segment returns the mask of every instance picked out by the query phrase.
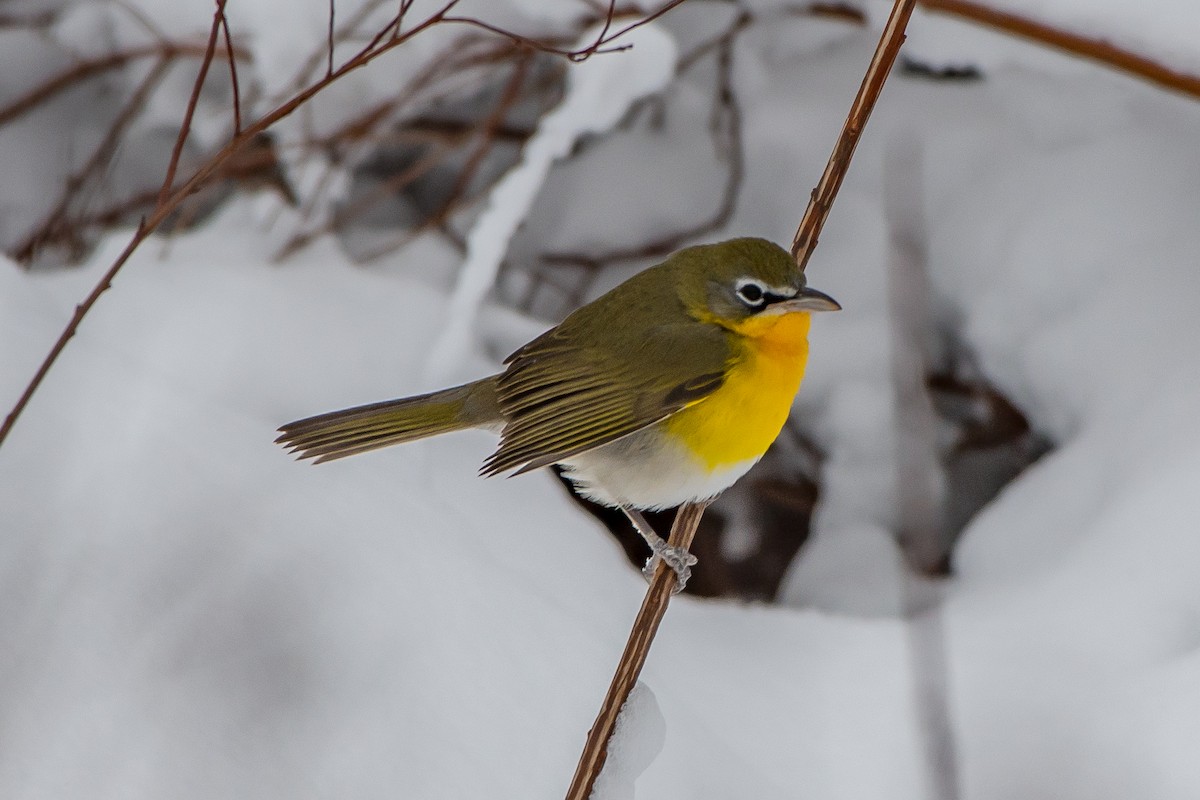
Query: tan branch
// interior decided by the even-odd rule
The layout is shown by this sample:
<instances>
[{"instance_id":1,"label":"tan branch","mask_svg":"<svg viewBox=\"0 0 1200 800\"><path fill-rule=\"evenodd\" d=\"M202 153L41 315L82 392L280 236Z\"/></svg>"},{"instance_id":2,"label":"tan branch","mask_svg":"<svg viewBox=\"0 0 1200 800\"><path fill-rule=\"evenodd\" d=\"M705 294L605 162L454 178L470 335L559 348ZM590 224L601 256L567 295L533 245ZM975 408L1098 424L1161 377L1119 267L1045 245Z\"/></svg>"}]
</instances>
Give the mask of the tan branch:
<instances>
[{"instance_id":1,"label":"tan branch","mask_svg":"<svg viewBox=\"0 0 1200 800\"><path fill-rule=\"evenodd\" d=\"M616 671L597 717L590 731L574 777L565 800L587 800L607 758L607 746L620 712L637 681L676 584L676 573L660 561L634 623ZM708 501L681 506L677 514L667 543L672 546L689 549Z\"/></svg>"},{"instance_id":2,"label":"tan branch","mask_svg":"<svg viewBox=\"0 0 1200 800\"><path fill-rule=\"evenodd\" d=\"M897 0L825 171L801 222L792 251L800 267L804 267L817 243L819 233L843 179L858 140L904 39L904 30L916 0ZM668 603L676 575L664 565L660 564L633 626L625 649L595 723L590 731L566 800L587 800L607 757L607 745L620 712L636 682ZM686 505L680 508L670 535L670 545L689 547L707 503Z\"/></svg>"},{"instance_id":3,"label":"tan branch","mask_svg":"<svg viewBox=\"0 0 1200 800\"><path fill-rule=\"evenodd\" d=\"M882 35L820 181L811 194L811 198L795 235L791 251L801 269L805 268L818 242L820 232L843 180L862 132L905 38L904 31L917 0L897 0L887 21Z\"/></svg>"},{"instance_id":4,"label":"tan branch","mask_svg":"<svg viewBox=\"0 0 1200 800\"><path fill-rule=\"evenodd\" d=\"M1067 31L1018 15L993 9L983 4L966 0L918 0L928 10L956 16L1092 60L1131 74L1165 88L1200 97L1200 75L1177 71L1147 57L1118 47L1103 39L1088 37Z\"/></svg>"}]
</instances>

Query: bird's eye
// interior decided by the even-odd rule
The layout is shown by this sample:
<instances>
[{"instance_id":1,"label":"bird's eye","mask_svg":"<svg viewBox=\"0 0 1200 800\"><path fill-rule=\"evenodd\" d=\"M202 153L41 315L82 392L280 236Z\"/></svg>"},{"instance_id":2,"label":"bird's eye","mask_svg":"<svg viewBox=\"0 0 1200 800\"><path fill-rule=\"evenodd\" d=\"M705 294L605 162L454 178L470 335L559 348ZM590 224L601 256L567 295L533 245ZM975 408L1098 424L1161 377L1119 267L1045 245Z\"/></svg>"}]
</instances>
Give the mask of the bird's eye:
<instances>
[{"instance_id":1,"label":"bird's eye","mask_svg":"<svg viewBox=\"0 0 1200 800\"><path fill-rule=\"evenodd\" d=\"M751 280L744 280L739 283L736 289L736 293L739 299L748 306L755 307L762 305L766 293L764 287L760 284Z\"/></svg>"}]
</instances>

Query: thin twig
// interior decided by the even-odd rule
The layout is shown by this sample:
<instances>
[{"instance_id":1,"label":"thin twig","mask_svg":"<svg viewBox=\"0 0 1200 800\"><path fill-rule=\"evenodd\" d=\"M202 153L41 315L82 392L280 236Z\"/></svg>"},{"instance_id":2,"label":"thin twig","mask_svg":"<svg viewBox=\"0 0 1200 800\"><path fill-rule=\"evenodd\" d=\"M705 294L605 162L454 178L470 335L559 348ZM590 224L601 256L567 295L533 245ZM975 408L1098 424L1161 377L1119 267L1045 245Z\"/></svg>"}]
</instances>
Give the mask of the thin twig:
<instances>
[{"instance_id":1,"label":"thin twig","mask_svg":"<svg viewBox=\"0 0 1200 800\"><path fill-rule=\"evenodd\" d=\"M897 0L860 89L854 100L849 117L838 139L825 172L801 223L793 250L802 269L816 245L819 233L853 154L857 140L875 102L903 41L904 29L916 0ZM635 684L669 600L675 576L665 565L660 564L638 614L620 662L595 723L590 731L566 800L587 800L607 756L607 744L620 711ZM706 504L690 504L681 507L670 536L670 545L689 547Z\"/></svg>"},{"instance_id":2,"label":"thin twig","mask_svg":"<svg viewBox=\"0 0 1200 800\"><path fill-rule=\"evenodd\" d=\"M429 151L406 168L390 176L334 212L325 223L311 230L294 234L272 257L277 262L285 260L318 238L337 230L376 204L383 198L389 196L418 179L434 167L443 162L450 147L433 145Z\"/></svg>"},{"instance_id":3,"label":"thin twig","mask_svg":"<svg viewBox=\"0 0 1200 800\"><path fill-rule=\"evenodd\" d=\"M626 261L661 256L672 252L687 242L725 226L734 212L744 176L744 160L741 111L733 85L733 61L734 47L740 33L748 27L753 18L748 12L744 12L714 41L717 60L716 95L713 106L713 120L710 126L719 158L727 163L727 174L719 205L709 217L686 227L662 233L649 241L596 254L573 252L554 252L543 254L539 260L548 265L577 265L593 271L599 267Z\"/></svg>"},{"instance_id":4,"label":"thin twig","mask_svg":"<svg viewBox=\"0 0 1200 800\"><path fill-rule=\"evenodd\" d=\"M222 25L226 0L216 0L216 7L204 57L202 61L190 96L187 104L184 118L174 145L164 181L159 193L158 206L164 205L170 194L184 145L190 133L192 121L209 67L214 57L216 44Z\"/></svg>"},{"instance_id":5,"label":"thin twig","mask_svg":"<svg viewBox=\"0 0 1200 800\"><path fill-rule=\"evenodd\" d=\"M330 74L324 75L267 112L234 136L178 187L173 188L178 152L174 153L155 207L142 221L126 246L85 299L77 306L73 315L0 427L1 446L83 319L144 240L160 226L184 200L218 173L227 161L268 128L294 112L316 95L348 73L361 68L428 29L443 22L460 0L448 0L440 9L405 32L383 40L379 37L372 39L372 46L359 51ZM198 101L196 94L213 59L225 0L217 0L218 6L199 76L188 104L190 114ZM409 6L402 4L400 12L384 29L391 30L403 16ZM176 149L180 151L187 132L187 124L182 127ZM552 48L534 42L534 47L552 52ZM504 32L508 39L518 38ZM608 37L610 42L619 32Z\"/></svg>"},{"instance_id":6,"label":"thin twig","mask_svg":"<svg viewBox=\"0 0 1200 800\"><path fill-rule=\"evenodd\" d=\"M162 81L171 62L166 58L160 58L131 95L105 135L83 166L66 180L63 192L57 204L31 234L13 248L12 252L15 259L22 263L30 262L41 247L50 242L64 238L76 241L81 235L81 227L76 220L67 219L73 203L82 187L110 161L124 134L152 93Z\"/></svg>"},{"instance_id":7,"label":"thin twig","mask_svg":"<svg viewBox=\"0 0 1200 800\"><path fill-rule=\"evenodd\" d=\"M100 74L122 68L131 62L150 57L156 57L167 60L184 57L205 57L207 47L193 44L171 43L161 43L113 53L97 59L80 62L49 79L0 109L0 125L4 125L79 83ZM241 59L247 56L236 52L232 57Z\"/></svg>"},{"instance_id":8,"label":"thin twig","mask_svg":"<svg viewBox=\"0 0 1200 800\"><path fill-rule=\"evenodd\" d=\"M459 178L441 206L413 230L407 231L355 256L356 260L367 262L399 248L424 231L442 226L448 216L459 208L467 185L489 149L499 140L525 142L532 130L506 125L504 118L523 90L519 69L510 79L499 101L488 117L476 123L442 123L432 120L420 120L409 123L401 132L370 138L373 130L385 124L419 93L434 85L443 74L456 75L475 67L486 67L490 75L515 55L519 64L528 64L533 51L508 41L476 53L473 48L480 42L473 33L455 39L458 43L411 80L401 92L319 139L313 139L306 145L330 149L346 142L369 141L373 143L414 141L432 146L432 151L420 157L417 162L390 177L341 207L323 223L295 233L272 258L277 261L287 258L319 237L335 230L425 174L471 137L479 137L479 143L466 164L458 170ZM330 160L343 160L344 156L331 154ZM304 218L311 217L311 209L305 209Z\"/></svg>"},{"instance_id":9,"label":"thin twig","mask_svg":"<svg viewBox=\"0 0 1200 800\"><path fill-rule=\"evenodd\" d=\"M470 25L509 38L515 42L549 53L563 56L575 62L581 62L595 55L619 52L627 49L632 45L625 45L609 48L607 45L623 37L630 32L659 18L686 0L673 0L650 14L643 16L614 32L609 33L615 14L615 0L611 1L608 6L602 28L591 44L574 50L554 47L542 42L513 33L476 18L468 17L446 16L444 22Z\"/></svg>"},{"instance_id":10,"label":"thin twig","mask_svg":"<svg viewBox=\"0 0 1200 800\"><path fill-rule=\"evenodd\" d=\"M819 235L843 180L862 132L905 38L904 31L917 0L897 0L885 25L882 35L823 174L812 194L793 241L791 252L801 270L805 268L818 242Z\"/></svg>"},{"instance_id":11,"label":"thin twig","mask_svg":"<svg viewBox=\"0 0 1200 800\"><path fill-rule=\"evenodd\" d=\"M510 111L519 98L534 56L533 51L523 49L492 111L480 122L476 145L469 152L448 193L445 202L426 220L420 225L420 229L441 225L466 196L470 185L483 161L494 145Z\"/></svg>"},{"instance_id":12,"label":"thin twig","mask_svg":"<svg viewBox=\"0 0 1200 800\"><path fill-rule=\"evenodd\" d=\"M326 75L332 74L334 67L335 31L335 0L329 0L328 28L327 29L327 62Z\"/></svg>"},{"instance_id":13,"label":"thin twig","mask_svg":"<svg viewBox=\"0 0 1200 800\"><path fill-rule=\"evenodd\" d=\"M327 41L323 41L304 61L290 80L280 85L285 87L270 101L276 103L283 102L294 93L305 87L310 82L312 73L323 63L327 61L329 50ZM336 32L335 41L340 42L345 40L355 33L360 25L386 1L384 0L368 0L356 8L353 13Z\"/></svg>"},{"instance_id":14,"label":"thin twig","mask_svg":"<svg viewBox=\"0 0 1200 800\"><path fill-rule=\"evenodd\" d=\"M597 53L602 52L600 48L623 37L630 32L652 22L661 17L679 5L686 0L673 0L652 13L641 17L613 33L607 35L598 40L591 51ZM585 57L585 51L581 51L578 56ZM610 26L606 24L605 28L606 32Z\"/></svg>"},{"instance_id":15,"label":"thin twig","mask_svg":"<svg viewBox=\"0 0 1200 800\"><path fill-rule=\"evenodd\" d=\"M242 128L240 86L237 71L236 62L233 56L232 38L227 17L223 13L219 16L227 54L227 59L230 72L234 118L234 134L240 133Z\"/></svg>"},{"instance_id":16,"label":"thin twig","mask_svg":"<svg viewBox=\"0 0 1200 800\"><path fill-rule=\"evenodd\" d=\"M967 0L920 0L921 5L929 10L956 16L1083 57L1131 74L1165 88L1200 97L1200 75L1178 71L1143 55L1118 47L1103 39L1089 37L1063 30L1023 16L990 8L984 4Z\"/></svg>"},{"instance_id":17,"label":"thin twig","mask_svg":"<svg viewBox=\"0 0 1200 800\"><path fill-rule=\"evenodd\" d=\"M357 52L351 61L362 58L375 51L385 49L388 45L381 46L385 39L389 39L389 44L398 41L395 33L402 20L403 8L382 28L370 39L366 45ZM437 22L441 23L446 21L446 14L461 1L459 0L449 0L443 8L430 19L436 18Z\"/></svg>"},{"instance_id":18,"label":"thin twig","mask_svg":"<svg viewBox=\"0 0 1200 800\"><path fill-rule=\"evenodd\" d=\"M142 28L145 32L160 42L167 42L170 38L162 28L142 9L137 6L135 0L116 0L115 5L131 16Z\"/></svg>"},{"instance_id":19,"label":"thin twig","mask_svg":"<svg viewBox=\"0 0 1200 800\"><path fill-rule=\"evenodd\" d=\"M661 561L654 574L629 636L627 643L599 713L590 731L574 777L565 800L587 800L607 758L607 747L621 710L637 681L672 594L676 581L676 573ZM683 505L677 513L668 542L673 547L689 548L709 501Z\"/></svg>"}]
</instances>

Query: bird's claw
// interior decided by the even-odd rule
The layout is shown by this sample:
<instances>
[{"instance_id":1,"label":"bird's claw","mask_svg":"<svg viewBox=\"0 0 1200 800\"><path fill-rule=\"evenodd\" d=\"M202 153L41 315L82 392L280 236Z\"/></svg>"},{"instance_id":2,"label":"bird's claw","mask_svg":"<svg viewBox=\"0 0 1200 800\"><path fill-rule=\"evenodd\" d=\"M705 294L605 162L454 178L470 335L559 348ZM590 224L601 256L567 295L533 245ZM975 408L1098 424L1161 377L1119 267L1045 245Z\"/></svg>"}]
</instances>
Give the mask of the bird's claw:
<instances>
[{"instance_id":1,"label":"bird's claw","mask_svg":"<svg viewBox=\"0 0 1200 800\"><path fill-rule=\"evenodd\" d=\"M655 549L653 554L647 561L642 570L643 575L648 582L652 582L659 563L664 563L675 572L677 580L672 590L672 594L677 594L683 590L691 574L691 566L697 563L698 559L685 548L666 545L665 543L660 547Z\"/></svg>"}]
</instances>

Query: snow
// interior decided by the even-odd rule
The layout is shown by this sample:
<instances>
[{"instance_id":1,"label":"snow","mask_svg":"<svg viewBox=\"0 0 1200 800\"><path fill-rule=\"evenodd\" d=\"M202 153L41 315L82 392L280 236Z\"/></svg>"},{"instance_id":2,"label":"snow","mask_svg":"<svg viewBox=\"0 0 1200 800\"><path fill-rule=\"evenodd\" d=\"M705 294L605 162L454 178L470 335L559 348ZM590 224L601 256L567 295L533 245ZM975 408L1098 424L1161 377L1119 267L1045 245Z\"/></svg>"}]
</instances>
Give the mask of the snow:
<instances>
[{"instance_id":1,"label":"snow","mask_svg":"<svg viewBox=\"0 0 1200 800\"><path fill-rule=\"evenodd\" d=\"M591 796L592 800L634 800L636 779L653 761L661 751L666 739L666 723L652 689L644 683L640 682L635 685L621 709L612 735L607 746L607 757L603 769L596 779Z\"/></svg>"},{"instance_id":2,"label":"snow","mask_svg":"<svg viewBox=\"0 0 1200 800\"><path fill-rule=\"evenodd\" d=\"M1200 54L1196 53L1195 43L1200 35L1200 7L1189 0L1157 0L1152 4L1137 6L1113 2L1093 2L1089 0L991 0L988 5L996 10L1017 15L1088 38L1107 42L1135 53L1151 55L1154 60L1181 72L1200 73Z\"/></svg>"},{"instance_id":3,"label":"snow","mask_svg":"<svg viewBox=\"0 0 1200 800\"><path fill-rule=\"evenodd\" d=\"M675 71L676 46L668 33L653 23L639 27L628 35L628 57L603 57L587 59L568 72L568 88L559 106L545 116L523 150L521 161L490 190L486 205L467 237L467 254L453 294L444 331L430 358L431 378L445 378L449 365L457 363L470 349L471 324L494 282L512 236L526 217L553 163L566 156L584 135L603 133L615 125L638 99L662 90ZM580 50L596 42L605 29L599 26L585 32L572 49Z\"/></svg>"},{"instance_id":4,"label":"snow","mask_svg":"<svg viewBox=\"0 0 1200 800\"><path fill-rule=\"evenodd\" d=\"M791 568L781 607L673 599L621 728L598 797L901 800L936 797L916 687L927 679L911 650L916 625L941 624L960 797L972 800L1191 800L1200 795L1200 536L1200 449L1196 195L1200 106L1090 65L988 35L944 18L915 17L910 54L979 55L985 80L954 84L893 76L873 117L809 270L811 283L841 300L846 311L818 319L796 415L827 453L813 537ZM416 392L448 318L471 322L504 245L477 233L481 266L457 295L412 269L362 270L325 238L278 267L270 263L294 222L274 197L240 198L201 229L143 246L90 314L0 452L0 796L16 798L387 797L561 797L645 589L617 546L542 473L501 481L474 477L495 438L471 431L316 467L294 463L271 442L276 425L314 412ZM955 552L955 576L937 587L942 603L910 618L914 592L893 542L904 442L893 377L908 366L893 319L896 226L918 241L934 322L961 332L983 372L1019 404L1057 449L1016 478L969 526ZM735 53L748 160L739 209L724 234L790 236L875 42L873 30L793 21L753 25ZM29 273L0 262L0 407L10 407L74 310L127 240L112 234L80 269ZM589 186L603 163L660 175L662 143L632 134L536 176L517 170L525 196L508 208L495 236L551 228L537 209L549 203L585 236ZM1037 8L1105 36L1121 29L1176 64L1196 57L1188 6L1163 1L1134 16L1118 3L1055 2ZM545 324L484 304L475 330L442 365L448 383L496 370L495 357ZM20 130L25 162L4 164L16 193L36 164L51 164L57 139L36 150L28 127ZM596 67L605 81L623 57L664 68L675 59L669 37ZM615 236L634 213L607 196L594 228ZM649 180L628 204L674 220ZM624 110L635 90L605 84L589 95ZM685 207L704 179L690 174L667 186ZM557 111L570 142L596 109L570 115ZM661 74L623 77L651 92ZM683 146L689 133L676 119L664 129ZM676 37L665 17L649 36Z\"/></svg>"}]
</instances>

